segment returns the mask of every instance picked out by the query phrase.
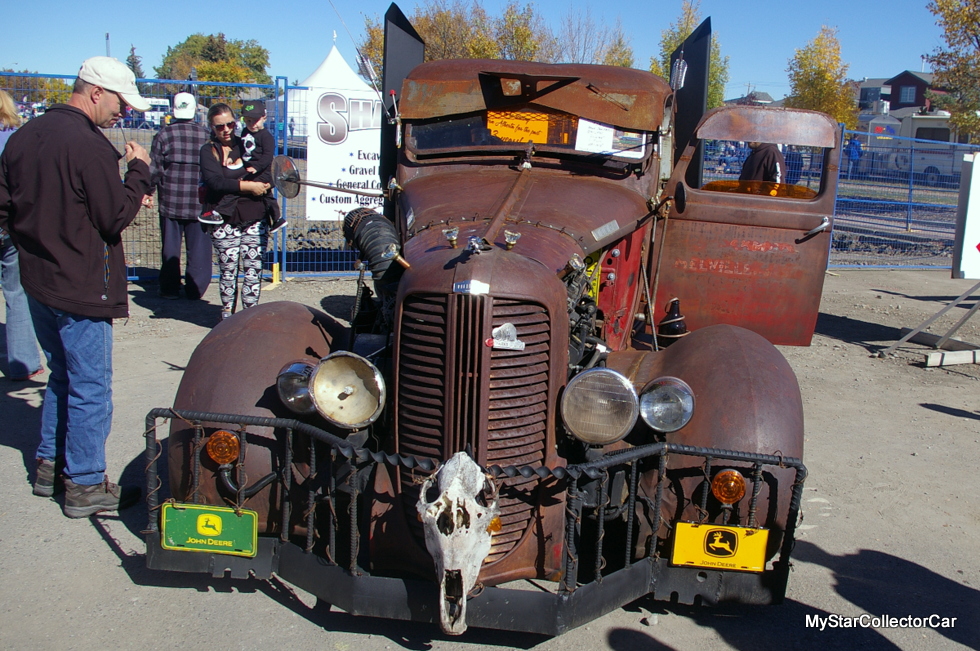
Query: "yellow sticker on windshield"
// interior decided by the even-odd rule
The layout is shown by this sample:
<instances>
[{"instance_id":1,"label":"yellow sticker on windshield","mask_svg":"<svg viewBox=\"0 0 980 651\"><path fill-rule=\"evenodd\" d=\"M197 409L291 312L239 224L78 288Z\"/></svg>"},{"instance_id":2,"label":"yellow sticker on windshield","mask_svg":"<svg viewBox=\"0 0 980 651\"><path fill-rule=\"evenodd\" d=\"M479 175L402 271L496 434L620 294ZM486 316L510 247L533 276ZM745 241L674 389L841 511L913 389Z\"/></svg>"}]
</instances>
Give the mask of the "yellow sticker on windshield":
<instances>
[{"instance_id":1,"label":"yellow sticker on windshield","mask_svg":"<svg viewBox=\"0 0 980 651\"><path fill-rule=\"evenodd\" d=\"M530 112L496 112L492 111L487 113L487 126L492 135L506 142L518 142L525 143L529 141L541 144L548 142L549 120L546 114Z\"/></svg>"}]
</instances>

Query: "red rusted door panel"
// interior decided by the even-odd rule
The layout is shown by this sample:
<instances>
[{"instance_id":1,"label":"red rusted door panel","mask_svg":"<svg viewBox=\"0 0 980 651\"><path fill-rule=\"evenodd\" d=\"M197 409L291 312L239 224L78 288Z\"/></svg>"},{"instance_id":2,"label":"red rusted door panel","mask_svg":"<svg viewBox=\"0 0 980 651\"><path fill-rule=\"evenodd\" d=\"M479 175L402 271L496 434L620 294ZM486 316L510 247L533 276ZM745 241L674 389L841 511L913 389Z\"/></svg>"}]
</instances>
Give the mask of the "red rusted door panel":
<instances>
[{"instance_id":1,"label":"red rusted door panel","mask_svg":"<svg viewBox=\"0 0 980 651\"><path fill-rule=\"evenodd\" d=\"M741 326L755 331L777 345L809 345L815 325L829 251L836 181L839 140L836 126L826 115L810 112L737 106L708 113L697 132L719 140L773 142L813 147L815 160L822 160L823 181L812 191L785 184L771 196L743 187L741 192L731 192L738 180L723 181L727 192L716 183L692 188L685 177L695 143L690 144L664 192L675 198L669 219L658 223L651 268L661 270L655 301L655 320L662 319L668 301L677 296L689 330L721 323Z\"/></svg>"}]
</instances>

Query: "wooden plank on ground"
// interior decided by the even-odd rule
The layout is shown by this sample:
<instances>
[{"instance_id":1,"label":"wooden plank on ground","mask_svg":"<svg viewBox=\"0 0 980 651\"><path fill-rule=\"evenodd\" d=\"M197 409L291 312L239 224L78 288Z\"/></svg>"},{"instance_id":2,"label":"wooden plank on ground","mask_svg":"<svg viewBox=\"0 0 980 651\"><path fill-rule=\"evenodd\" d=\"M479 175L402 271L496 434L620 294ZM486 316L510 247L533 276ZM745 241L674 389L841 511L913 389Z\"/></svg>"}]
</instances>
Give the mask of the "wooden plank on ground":
<instances>
[{"instance_id":1,"label":"wooden plank on ground","mask_svg":"<svg viewBox=\"0 0 980 651\"><path fill-rule=\"evenodd\" d=\"M937 367L961 364L975 364L980 363L980 350L958 350L956 351L944 351L929 353L925 354L925 365L928 367Z\"/></svg>"},{"instance_id":2,"label":"wooden plank on ground","mask_svg":"<svg viewBox=\"0 0 980 651\"><path fill-rule=\"evenodd\" d=\"M925 332L919 332L908 340L912 342L927 346L935 347L935 344L942 338L941 336ZM943 350L956 351L967 351L980 349L980 346L954 339L950 339L943 345ZM908 334L913 329L907 328L902 328L900 338Z\"/></svg>"}]
</instances>

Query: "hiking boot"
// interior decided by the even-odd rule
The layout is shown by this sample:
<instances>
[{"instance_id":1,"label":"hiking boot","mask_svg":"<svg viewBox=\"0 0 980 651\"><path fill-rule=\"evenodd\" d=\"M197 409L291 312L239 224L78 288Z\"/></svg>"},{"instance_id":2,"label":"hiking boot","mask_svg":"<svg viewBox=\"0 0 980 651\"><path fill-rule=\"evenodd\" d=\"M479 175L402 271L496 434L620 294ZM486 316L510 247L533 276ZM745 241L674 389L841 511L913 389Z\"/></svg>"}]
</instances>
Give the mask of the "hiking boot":
<instances>
[{"instance_id":1,"label":"hiking boot","mask_svg":"<svg viewBox=\"0 0 980 651\"><path fill-rule=\"evenodd\" d=\"M121 510L133 505L139 500L140 490L135 487L122 487L105 479L102 483L90 486L76 484L66 477L64 481L66 490L64 512L68 518L84 518L105 511Z\"/></svg>"},{"instance_id":2,"label":"hiking boot","mask_svg":"<svg viewBox=\"0 0 980 651\"><path fill-rule=\"evenodd\" d=\"M37 496L48 497L52 497L57 489L58 493L65 488L60 477L61 464L57 464L53 461L45 459L37 458L37 465L36 475L33 487L33 494Z\"/></svg>"}]
</instances>

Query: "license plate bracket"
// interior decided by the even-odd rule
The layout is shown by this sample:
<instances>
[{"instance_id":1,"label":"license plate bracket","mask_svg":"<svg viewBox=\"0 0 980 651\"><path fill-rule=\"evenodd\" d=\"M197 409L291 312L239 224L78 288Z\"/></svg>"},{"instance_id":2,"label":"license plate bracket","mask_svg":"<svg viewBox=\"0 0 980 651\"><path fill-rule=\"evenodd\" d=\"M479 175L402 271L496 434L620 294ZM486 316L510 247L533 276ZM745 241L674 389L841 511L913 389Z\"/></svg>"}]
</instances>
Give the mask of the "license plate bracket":
<instances>
[{"instance_id":1,"label":"license plate bracket","mask_svg":"<svg viewBox=\"0 0 980 651\"><path fill-rule=\"evenodd\" d=\"M257 512L249 510L240 510L224 507L167 502L161 508L161 546L168 550L212 553L251 557L257 554Z\"/></svg>"},{"instance_id":2,"label":"license plate bracket","mask_svg":"<svg viewBox=\"0 0 980 651\"><path fill-rule=\"evenodd\" d=\"M678 522L675 526L671 563L680 566L689 566L734 571L761 572L765 570L766 550L769 532L765 529L724 525Z\"/></svg>"}]
</instances>

